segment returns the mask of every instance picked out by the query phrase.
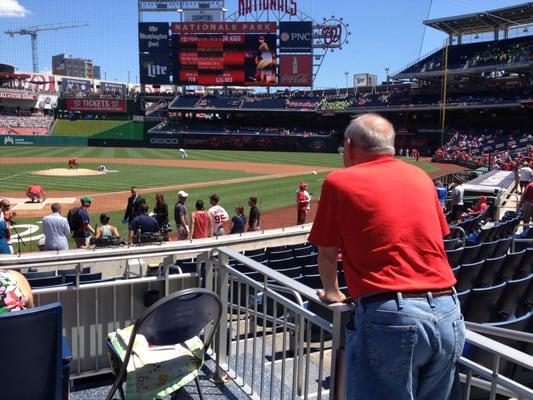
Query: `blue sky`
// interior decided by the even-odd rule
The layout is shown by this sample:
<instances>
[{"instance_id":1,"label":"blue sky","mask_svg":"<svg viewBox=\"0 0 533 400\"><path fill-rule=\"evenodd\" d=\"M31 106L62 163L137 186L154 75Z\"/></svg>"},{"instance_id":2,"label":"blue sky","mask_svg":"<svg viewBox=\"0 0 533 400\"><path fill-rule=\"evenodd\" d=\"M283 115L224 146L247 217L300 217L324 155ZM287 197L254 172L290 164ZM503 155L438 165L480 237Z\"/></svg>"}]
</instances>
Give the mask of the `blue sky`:
<instances>
[{"instance_id":1,"label":"blue sky","mask_svg":"<svg viewBox=\"0 0 533 400\"><path fill-rule=\"evenodd\" d=\"M129 70L132 83L138 76L137 13L135 0L0 0L0 63L13 64L18 70L27 71L32 70L30 38L26 36L10 38L2 32L28 26L78 21L88 22L89 26L58 31L42 32L39 37L39 63L42 71L51 71L51 58L52 54L65 53L75 56L91 58L95 64L100 65L108 80L126 80ZM424 54L442 45L445 38L443 33L428 28L425 35L423 22L426 18L431 0L298 0L298 7L319 21L324 17L343 17L350 25L351 32L350 43L342 50L328 55L315 82L315 87L345 87L345 72L352 74L365 72L377 74L380 81L385 79L385 66L389 67L392 73ZM501 0L433 0L429 18L444 17L520 4L525 1ZM237 0L228 0L229 13L237 9ZM170 13L164 13L165 18L171 19ZM156 18L144 18L148 21ZM172 20L178 21L177 15Z\"/></svg>"}]
</instances>

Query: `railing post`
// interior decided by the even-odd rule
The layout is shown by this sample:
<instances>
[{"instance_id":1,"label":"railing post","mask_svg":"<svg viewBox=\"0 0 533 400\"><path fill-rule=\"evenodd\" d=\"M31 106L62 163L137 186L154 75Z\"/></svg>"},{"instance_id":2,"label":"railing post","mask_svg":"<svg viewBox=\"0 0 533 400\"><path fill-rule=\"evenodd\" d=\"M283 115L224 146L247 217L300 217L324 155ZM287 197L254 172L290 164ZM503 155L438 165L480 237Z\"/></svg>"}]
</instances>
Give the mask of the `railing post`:
<instances>
[{"instance_id":1,"label":"railing post","mask_svg":"<svg viewBox=\"0 0 533 400\"><path fill-rule=\"evenodd\" d=\"M332 348L331 355L331 366L330 387L329 400L344 400L346 396L346 392L345 385L346 385L344 352L345 328L348 321L351 316L353 311L349 310L344 306L332 306L335 308L333 314Z\"/></svg>"},{"instance_id":2,"label":"railing post","mask_svg":"<svg viewBox=\"0 0 533 400\"><path fill-rule=\"evenodd\" d=\"M229 259L227 255L219 253L217 266L218 272L218 276L216 288L216 292L220 298L224 306L222 312L219 323L218 331L215 338L216 350L216 370L214 378L219 382L225 382L228 380L224 368L228 368L227 351L228 337L228 331L227 327L228 321L228 286L229 276L227 268ZM211 256L209 260L213 260Z\"/></svg>"}]
</instances>

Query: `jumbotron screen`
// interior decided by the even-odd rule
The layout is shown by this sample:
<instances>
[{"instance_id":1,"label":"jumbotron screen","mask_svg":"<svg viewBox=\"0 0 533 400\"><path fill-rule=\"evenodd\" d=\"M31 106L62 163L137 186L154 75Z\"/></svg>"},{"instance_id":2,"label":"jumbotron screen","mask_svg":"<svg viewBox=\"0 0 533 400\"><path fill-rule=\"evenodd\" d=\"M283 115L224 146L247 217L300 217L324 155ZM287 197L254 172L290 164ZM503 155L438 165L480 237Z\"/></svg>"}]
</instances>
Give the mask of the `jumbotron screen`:
<instances>
[{"instance_id":1,"label":"jumbotron screen","mask_svg":"<svg viewBox=\"0 0 533 400\"><path fill-rule=\"evenodd\" d=\"M265 85L276 85L278 81L277 77L276 60L276 34L236 33L204 34L198 33L186 34L181 33L172 36L174 75L174 80L177 84L216 85L226 85L231 84L260 86Z\"/></svg>"}]
</instances>

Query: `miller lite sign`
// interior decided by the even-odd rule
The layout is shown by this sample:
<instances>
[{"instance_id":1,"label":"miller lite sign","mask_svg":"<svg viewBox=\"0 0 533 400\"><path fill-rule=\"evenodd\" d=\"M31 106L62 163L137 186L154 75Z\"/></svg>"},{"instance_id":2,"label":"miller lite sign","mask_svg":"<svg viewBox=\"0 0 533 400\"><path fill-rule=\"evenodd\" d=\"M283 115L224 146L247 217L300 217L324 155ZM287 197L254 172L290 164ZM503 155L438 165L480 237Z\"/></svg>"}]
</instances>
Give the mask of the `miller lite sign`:
<instances>
[{"instance_id":1,"label":"miller lite sign","mask_svg":"<svg viewBox=\"0 0 533 400\"><path fill-rule=\"evenodd\" d=\"M279 86L311 86L312 82L312 55L280 55L279 74L279 78L278 80Z\"/></svg>"},{"instance_id":2,"label":"miller lite sign","mask_svg":"<svg viewBox=\"0 0 533 400\"><path fill-rule=\"evenodd\" d=\"M279 48L281 53L311 53L312 49L313 39L312 33L313 29L311 21L301 21L297 22L279 22L279 36L280 46Z\"/></svg>"},{"instance_id":3,"label":"miller lite sign","mask_svg":"<svg viewBox=\"0 0 533 400\"><path fill-rule=\"evenodd\" d=\"M169 84L170 82L171 71L169 65L169 54L159 54L140 54L140 75L141 83L148 84Z\"/></svg>"}]
</instances>

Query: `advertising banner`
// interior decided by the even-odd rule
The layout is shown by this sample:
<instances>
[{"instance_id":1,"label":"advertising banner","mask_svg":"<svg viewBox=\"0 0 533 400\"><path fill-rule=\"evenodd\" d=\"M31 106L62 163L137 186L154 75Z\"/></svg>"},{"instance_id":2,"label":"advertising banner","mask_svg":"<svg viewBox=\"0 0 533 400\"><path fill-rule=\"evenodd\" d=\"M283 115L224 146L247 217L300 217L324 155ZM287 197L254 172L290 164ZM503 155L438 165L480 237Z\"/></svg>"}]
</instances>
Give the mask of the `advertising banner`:
<instances>
[{"instance_id":1,"label":"advertising banner","mask_svg":"<svg viewBox=\"0 0 533 400\"><path fill-rule=\"evenodd\" d=\"M183 17L184 22L217 22L222 21L223 14L221 10L209 9L188 9L184 10Z\"/></svg>"},{"instance_id":2,"label":"advertising banner","mask_svg":"<svg viewBox=\"0 0 533 400\"><path fill-rule=\"evenodd\" d=\"M126 99L95 99L83 98L79 99L75 98L70 98L66 100L67 110L72 111L81 111L107 113L125 113L127 109L126 108Z\"/></svg>"},{"instance_id":3,"label":"advertising banner","mask_svg":"<svg viewBox=\"0 0 533 400\"><path fill-rule=\"evenodd\" d=\"M280 55L279 80L279 86L311 86L312 82L312 55Z\"/></svg>"},{"instance_id":4,"label":"advertising banner","mask_svg":"<svg viewBox=\"0 0 533 400\"><path fill-rule=\"evenodd\" d=\"M46 92L51 93L55 92L55 83L53 75L38 74L28 73L22 73L20 74L12 74L11 78L3 83L2 87L8 88L25 90L35 92Z\"/></svg>"},{"instance_id":5,"label":"advertising banner","mask_svg":"<svg viewBox=\"0 0 533 400\"><path fill-rule=\"evenodd\" d=\"M62 78L62 92L88 92L92 91L92 85L90 80L70 78Z\"/></svg>"},{"instance_id":6,"label":"advertising banner","mask_svg":"<svg viewBox=\"0 0 533 400\"><path fill-rule=\"evenodd\" d=\"M36 100L36 95L32 93L30 93L23 91L10 90L4 89L0 89L0 99L26 100Z\"/></svg>"},{"instance_id":7,"label":"advertising banner","mask_svg":"<svg viewBox=\"0 0 533 400\"><path fill-rule=\"evenodd\" d=\"M39 93L36 103L34 107L36 108L49 110L57 108L58 96L59 95L40 94Z\"/></svg>"},{"instance_id":8,"label":"advertising banner","mask_svg":"<svg viewBox=\"0 0 533 400\"><path fill-rule=\"evenodd\" d=\"M100 92L105 94L106 93L113 93L111 94L117 93L122 95L126 94L126 86L127 85L123 84L108 82L104 82L102 81L100 85Z\"/></svg>"},{"instance_id":9,"label":"advertising banner","mask_svg":"<svg viewBox=\"0 0 533 400\"><path fill-rule=\"evenodd\" d=\"M145 52L152 53L168 53L169 49L169 23L159 23L143 22L139 24L139 51L143 53Z\"/></svg>"},{"instance_id":10,"label":"advertising banner","mask_svg":"<svg viewBox=\"0 0 533 400\"><path fill-rule=\"evenodd\" d=\"M0 146L87 146L87 137L65 136L59 136L17 135L0 135Z\"/></svg>"},{"instance_id":11,"label":"advertising banner","mask_svg":"<svg viewBox=\"0 0 533 400\"><path fill-rule=\"evenodd\" d=\"M140 54L140 82L146 84L169 84L170 82L171 71L169 65L169 55L165 53L156 54Z\"/></svg>"},{"instance_id":12,"label":"advertising banner","mask_svg":"<svg viewBox=\"0 0 533 400\"><path fill-rule=\"evenodd\" d=\"M313 41L312 34L312 21L302 21L300 22L280 22L279 25L280 53L311 53Z\"/></svg>"},{"instance_id":13,"label":"advertising banner","mask_svg":"<svg viewBox=\"0 0 533 400\"><path fill-rule=\"evenodd\" d=\"M256 22L252 21L250 22L224 22L202 23L185 22L179 23L172 23L172 32L175 33L187 34L194 33L212 34L221 33L275 33L277 29L277 22Z\"/></svg>"}]
</instances>

